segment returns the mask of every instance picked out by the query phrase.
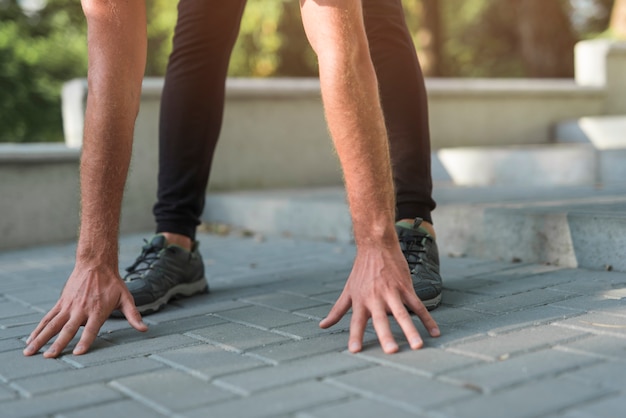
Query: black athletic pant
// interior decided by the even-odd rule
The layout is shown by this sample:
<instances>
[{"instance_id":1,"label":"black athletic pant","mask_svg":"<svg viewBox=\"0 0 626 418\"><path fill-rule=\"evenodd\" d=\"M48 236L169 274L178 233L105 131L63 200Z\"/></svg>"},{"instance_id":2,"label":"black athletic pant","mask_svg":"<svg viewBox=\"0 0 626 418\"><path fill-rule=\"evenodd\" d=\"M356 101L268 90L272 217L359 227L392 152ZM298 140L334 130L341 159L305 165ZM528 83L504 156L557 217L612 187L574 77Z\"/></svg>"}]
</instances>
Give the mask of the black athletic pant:
<instances>
[{"instance_id":1,"label":"black athletic pant","mask_svg":"<svg viewBox=\"0 0 626 418\"><path fill-rule=\"evenodd\" d=\"M172 52L169 59L161 104L158 197L154 210L158 232L170 232L185 235L193 239L202 214L209 173L222 122L226 77L229 58L238 33L245 0L212 1L208 0L180 0ZM430 222L435 203L431 196L430 144L426 92L423 77L405 21L400 0L363 0L365 24L372 57L378 79L382 105L389 138L396 197L396 219L420 217Z\"/></svg>"}]
</instances>

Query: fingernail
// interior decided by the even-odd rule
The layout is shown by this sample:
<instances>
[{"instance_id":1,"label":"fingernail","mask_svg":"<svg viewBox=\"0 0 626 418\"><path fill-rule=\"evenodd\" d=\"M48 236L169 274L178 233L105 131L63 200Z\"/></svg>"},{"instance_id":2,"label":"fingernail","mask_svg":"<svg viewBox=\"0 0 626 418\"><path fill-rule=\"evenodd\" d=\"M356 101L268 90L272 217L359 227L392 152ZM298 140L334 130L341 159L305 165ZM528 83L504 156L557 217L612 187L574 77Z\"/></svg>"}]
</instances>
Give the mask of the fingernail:
<instances>
[{"instance_id":1,"label":"fingernail","mask_svg":"<svg viewBox=\"0 0 626 418\"><path fill-rule=\"evenodd\" d=\"M29 346L26 347L23 352L25 353L23 354L27 354L29 355L34 353L34 347L29 345Z\"/></svg>"},{"instance_id":2,"label":"fingernail","mask_svg":"<svg viewBox=\"0 0 626 418\"><path fill-rule=\"evenodd\" d=\"M353 342L349 344L349 351L353 352L357 352L360 348L360 344L356 342Z\"/></svg>"},{"instance_id":3,"label":"fingernail","mask_svg":"<svg viewBox=\"0 0 626 418\"><path fill-rule=\"evenodd\" d=\"M26 343L27 345L31 343L32 339L32 337L28 337L28 340L27 338Z\"/></svg>"},{"instance_id":4,"label":"fingernail","mask_svg":"<svg viewBox=\"0 0 626 418\"><path fill-rule=\"evenodd\" d=\"M47 355L51 355L53 356L57 354L56 349L52 348L48 349L45 353Z\"/></svg>"},{"instance_id":5,"label":"fingernail","mask_svg":"<svg viewBox=\"0 0 626 418\"><path fill-rule=\"evenodd\" d=\"M438 328L432 328L431 331L431 335L434 336L439 336L440 334L440 329Z\"/></svg>"},{"instance_id":6,"label":"fingernail","mask_svg":"<svg viewBox=\"0 0 626 418\"><path fill-rule=\"evenodd\" d=\"M398 347L397 344L393 343L389 343L385 344L385 350L389 352L397 350Z\"/></svg>"},{"instance_id":7,"label":"fingernail","mask_svg":"<svg viewBox=\"0 0 626 418\"><path fill-rule=\"evenodd\" d=\"M80 344L78 345L77 345L73 351L74 354L80 353L84 350L84 346Z\"/></svg>"},{"instance_id":8,"label":"fingernail","mask_svg":"<svg viewBox=\"0 0 626 418\"><path fill-rule=\"evenodd\" d=\"M423 343L423 340L420 338L415 338L410 341L411 348L413 348L413 349L421 347Z\"/></svg>"}]
</instances>

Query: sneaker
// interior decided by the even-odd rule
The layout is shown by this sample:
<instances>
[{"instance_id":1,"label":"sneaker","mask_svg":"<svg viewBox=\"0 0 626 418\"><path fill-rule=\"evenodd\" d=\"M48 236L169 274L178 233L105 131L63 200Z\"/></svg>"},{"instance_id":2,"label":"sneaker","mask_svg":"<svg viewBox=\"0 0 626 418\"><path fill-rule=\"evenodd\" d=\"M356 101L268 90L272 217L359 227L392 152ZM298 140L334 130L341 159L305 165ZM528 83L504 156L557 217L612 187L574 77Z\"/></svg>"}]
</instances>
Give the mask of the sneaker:
<instances>
[{"instance_id":1,"label":"sneaker","mask_svg":"<svg viewBox=\"0 0 626 418\"><path fill-rule=\"evenodd\" d=\"M134 264L126 269L127 273L124 279L139 312L143 315L151 314L159 310L171 300L180 297L187 297L201 293L208 293L208 284L204 274L204 265L198 249L198 242L194 242L192 250L188 251L178 245L168 245L164 235L155 235L149 243L147 240ZM119 311L115 311L113 316L120 316Z\"/></svg>"},{"instance_id":2,"label":"sneaker","mask_svg":"<svg viewBox=\"0 0 626 418\"><path fill-rule=\"evenodd\" d=\"M412 226L405 223L399 222L396 225L396 231L399 238L401 249L409 265L414 288L417 295L428 310L432 310L436 308L440 305L442 297L442 280L439 270L439 262L438 249L435 240L425 229L420 227L422 219L416 218Z\"/></svg>"}]
</instances>

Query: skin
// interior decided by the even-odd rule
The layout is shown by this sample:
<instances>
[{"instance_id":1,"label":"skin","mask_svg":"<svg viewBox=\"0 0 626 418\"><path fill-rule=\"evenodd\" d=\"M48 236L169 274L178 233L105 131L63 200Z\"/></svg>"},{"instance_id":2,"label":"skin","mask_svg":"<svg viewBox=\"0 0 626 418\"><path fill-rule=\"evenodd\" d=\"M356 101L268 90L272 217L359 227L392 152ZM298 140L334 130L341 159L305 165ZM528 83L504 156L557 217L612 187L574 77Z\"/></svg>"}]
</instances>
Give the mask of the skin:
<instances>
[{"instance_id":1,"label":"skin","mask_svg":"<svg viewBox=\"0 0 626 418\"><path fill-rule=\"evenodd\" d=\"M408 267L400 249L394 226L394 196L387 137L378 95L377 81L369 53L359 0L301 0L302 19L307 36L318 57L323 100L328 126L342 166L353 223L357 254L342 294L320 326L325 329L335 324L352 308L352 316L348 347L351 352L360 352L366 324L370 317L385 353L395 353L399 347L390 330L388 314L392 314L401 327L412 349L419 349L423 342L405 306L409 307L421 320L432 337L441 334L437 325L414 292ZM83 325L84 329L73 353L77 355L87 352L102 325L114 309L122 310L131 326L140 331L147 330L118 271L118 236L121 202L131 153L134 124L138 110L146 52L145 5L141 2L122 0L82 0L88 25L89 69L89 92L86 113L83 156L81 162L81 225L75 269L68 279L58 302L45 316L29 337L24 354L28 356L36 353L56 335L56 340L44 353L44 357L58 357Z\"/></svg>"}]
</instances>

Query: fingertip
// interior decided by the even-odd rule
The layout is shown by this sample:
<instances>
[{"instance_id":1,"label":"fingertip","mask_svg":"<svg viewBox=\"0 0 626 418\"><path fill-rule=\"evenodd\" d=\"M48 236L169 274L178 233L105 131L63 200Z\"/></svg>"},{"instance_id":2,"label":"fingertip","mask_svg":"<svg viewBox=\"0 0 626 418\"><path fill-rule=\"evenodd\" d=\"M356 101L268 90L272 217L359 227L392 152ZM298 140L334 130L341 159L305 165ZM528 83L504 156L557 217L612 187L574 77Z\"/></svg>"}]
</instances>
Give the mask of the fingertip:
<instances>
[{"instance_id":1,"label":"fingertip","mask_svg":"<svg viewBox=\"0 0 626 418\"><path fill-rule=\"evenodd\" d=\"M423 346L423 340L420 338L414 338L409 342L412 350L418 350L422 348Z\"/></svg>"},{"instance_id":2,"label":"fingertip","mask_svg":"<svg viewBox=\"0 0 626 418\"><path fill-rule=\"evenodd\" d=\"M362 347L361 343L357 341L352 341L349 343L348 350L352 353L357 353L361 351Z\"/></svg>"},{"instance_id":3,"label":"fingertip","mask_svg":"<svg viewBox=\"0 0 626 418\"><path fill-rule=\"evenodd\" d=\"M35 348L35 347L28 345L23 351L23 355L26 356L30 356L34 355L37 351Z\"/></svg>"},{"instance_id":4,"label":"fingertip","mask_svg":"<svg viewBox=\"0 0 626 418\"><path fill-rule=\"evenodd\" d=\"M387 354L391 354L396 353L399 349L398 345L396 343L392 342L387 342L383 347L383 351Z\"/></svg>"},{"instance_id":5,"label":"fingertip","mask_svg":"<svg viewBox=\"0 0 626 418\"><path fill-rule=\"evenodd\" d=\"M440 329L437 327L430 329L430 335L433 337L439 337L441 334Z\"/></svg>"}]
</instances>

